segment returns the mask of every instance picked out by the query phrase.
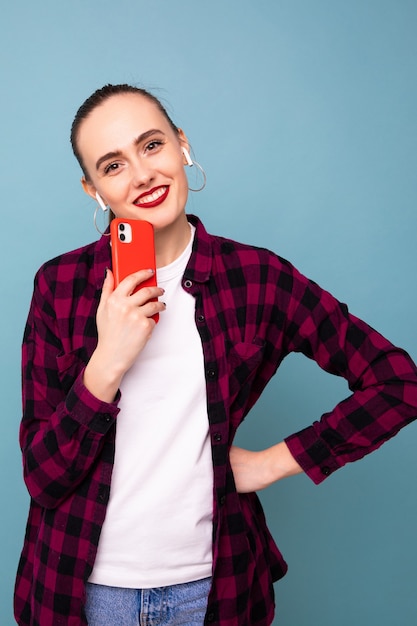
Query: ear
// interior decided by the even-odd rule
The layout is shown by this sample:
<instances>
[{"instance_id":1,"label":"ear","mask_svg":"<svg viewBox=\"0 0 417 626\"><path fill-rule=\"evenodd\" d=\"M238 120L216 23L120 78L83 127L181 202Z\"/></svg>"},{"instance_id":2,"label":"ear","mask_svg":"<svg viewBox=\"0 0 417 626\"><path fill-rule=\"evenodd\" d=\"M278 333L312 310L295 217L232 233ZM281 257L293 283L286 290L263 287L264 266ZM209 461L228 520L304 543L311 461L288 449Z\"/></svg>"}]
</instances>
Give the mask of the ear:
<instances>
[{"instance_id":1,"label":"ear","mask_svg":"<svg viewBox=\"0 0 417 626\"><path fill-rule=\"evenodd\" d=\"M81 184L85 193L90 196L95 200L96 200L96 189L94 185L90 182L85 179L84 175L81 179Z\"/></svg>"},{"instance_id":2,"label":"ear","mask_svg":"<svg viewBox=\"0 0 417 626\"><path fill-rule=\"evenodd\" d=\"M178 128L178 135L181 148L185 148L189 153L190 148L188 140L184 132L181 128ZM185 156L183 156L184 161L184 165L189 165Z\"/></svg>"}]
</instances>

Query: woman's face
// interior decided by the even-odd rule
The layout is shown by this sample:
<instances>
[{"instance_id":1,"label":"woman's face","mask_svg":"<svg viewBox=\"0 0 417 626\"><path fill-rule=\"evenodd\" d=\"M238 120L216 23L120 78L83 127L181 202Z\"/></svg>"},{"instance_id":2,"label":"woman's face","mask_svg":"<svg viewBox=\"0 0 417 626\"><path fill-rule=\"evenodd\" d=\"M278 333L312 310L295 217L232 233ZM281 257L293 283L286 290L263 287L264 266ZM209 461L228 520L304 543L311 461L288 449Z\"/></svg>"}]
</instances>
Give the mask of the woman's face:
<instances>
[{"instance_id":1,"label":"woman's face","mask_svg":"<svg viewBox=\"0 0 417 626\"><path fill-rule=\"evenodd\" d=\"M183 219L188 193L188 183L184 168L185 161L181 146L188 148L186 137L182 132L176 133L156 105L143 96L135 94L119 94L111 97L95 109L81 124L78 135L78 147L90 179L82 181L84 190L94 198L97 191L117 217L147 220L153 224L156 230L164 229Z\"/></svg>"}]
</instances>

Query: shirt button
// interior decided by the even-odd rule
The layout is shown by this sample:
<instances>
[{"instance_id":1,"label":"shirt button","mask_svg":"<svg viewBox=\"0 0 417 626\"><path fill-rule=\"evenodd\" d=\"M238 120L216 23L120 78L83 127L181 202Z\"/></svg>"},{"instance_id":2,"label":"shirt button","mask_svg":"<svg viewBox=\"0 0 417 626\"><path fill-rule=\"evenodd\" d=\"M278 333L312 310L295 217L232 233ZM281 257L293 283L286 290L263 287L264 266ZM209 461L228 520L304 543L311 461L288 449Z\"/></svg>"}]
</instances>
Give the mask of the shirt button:
<instances>
[{"instance_id":1,"label":"shirt button","mask_svg":"<svg viewBox=\"0 0 417 626\"><path fill-rule=\"evenodd\" d=\"M216 370L214 369L209 369L207 372L208 377L212 379L215 378L216 374Z\"/></svg>"},{"instance_id":2,"label":"shirt button","mask_svg":"<svg viewBox=\"0 0 417 626\"><path fill-rule=\"evenodd\" d=\"M214 441L216 442L220 442L222 439L222 435L219 433L215 433L214 436Z\"/></svg>"},{"instance_id":3,"label":"shirt button","mask_svg":"<svg viewBox=\"0 0 417 626\"><path fill-rule=\"evenodd\" d=\"M101 417L101 418L104 422L108 422L107 423L111 421L111 416L107 414L103 414Z\"/></svg>"},{"instance_id":4,"label":"shirt button","mask_svg":"<svg viewBox=\"0 0 417 626\"><path fill-rule=\"evenodd\" d=\"M214 613L210 612L209 614L208 612L207 619L209 622L213 622L215 618L215 617Z\"/></svg>"},{"instance_id":5,"label":"shirt button","mask_svg":"<svg viewBox=\"0 0 417 626\"><path fill-rule=\"evenodd\" d=\"M203 315L198 315L197 319L198 323L199 321L200 323L205 321L205 316Z\"/></svg>"},{"instance_id":6,"label":"shirt button","mask_svg":"<svg viewBox=\"0 0 417 626\"><path fill-rule=\"evenodd\" d=\"M187 279L187 280L184 281L184 285L187 289L191 288L193 284L192 281Z\"/></svg>"},{"instance_id":7,"label":"shirt button","mask_svg":"<svg viewBox=\"0 0 417 626\"><path fill-rule=\"evenodd\" d=\"M321 469L322 474L326 476L329 476L331 473L331 469L327 466L323 466Z\"/></svg>"},{"instance_id":8,"label":"shirt button","mask_svg":"<svg viewBox=\"0 0 417 626\"><path fill-rule=\"evenodd\" d=\"M224 505L226 500L226 496L224 494L222 497L221 495L220 501L219 499L220 505Z\"/></svg>"}]
</instances>

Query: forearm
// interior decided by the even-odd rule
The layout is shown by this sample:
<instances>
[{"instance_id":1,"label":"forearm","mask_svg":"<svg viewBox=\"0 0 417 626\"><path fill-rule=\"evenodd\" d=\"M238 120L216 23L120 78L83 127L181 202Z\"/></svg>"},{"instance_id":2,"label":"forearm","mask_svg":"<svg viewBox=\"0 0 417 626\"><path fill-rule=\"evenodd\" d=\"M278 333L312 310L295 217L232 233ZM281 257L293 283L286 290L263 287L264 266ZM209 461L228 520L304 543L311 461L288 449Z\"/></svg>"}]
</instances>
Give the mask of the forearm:
<instances>
[{"instance_id":1,"label":"forearm","mask_svg":"<svg viewBox=\"0 0 417 626\"><path fill-rule=\"evenodd\" d=\"M287 445L293 455L313 482L319 484L330 475L346 464L359 460L377 449L385 442L397 434L400 429L417 417L417 380L408 382L401 381L390 383L356 392L329 412L322 415L320 420L286 438Z\"/></svg>"},{"instance_id":2,"label":"forearm","mask_svg":"<svg viewBox=\"0 0 417 626\"><path fill-rule=\"evenodd\" d=\"M230 460L233 470L236 487L238 492L243 493L251 492L261 490L284 478L301 473L303 470L291 454L285 442L281 442L271 447L264 450L255 452L232 446L230 453Z\"/></svg>"},{"instance_id":3,"label":"forearm","mask_svg":"<svg viewBox=\"0 0 417 626\"><path fill-rule=\"evenodd\" d=\"M106 359L104 355L100 354L100 351L96 349L85 369L83 379L84 384L87 390L100 401L109 403L113 402L119 389L123 374L122 369L118 370L112 366L111 361Z\"/></svg>"},{"instance_id":4,"label":"forearm","mask_svg":"<svg viewBox=\"0 0 417 626\"><path fill-rule=\"evenodd\" d=\"M283 441L263 451L264 461L267 474L267 481L268 485L273 483L281 479L302 473L302 469L290 452L288 447L284 441Z\"/></svg>"},{"instance_id":5,"label":"forearm","mask_svg":"<svg viewBox=\"0 0 417 626\"><path fill-rule=\"evenodd\" d=\"M109 429L113 426L118 410L116 404L101 403L82 386L82 372L65 398L53 409L40 399L33 404L28 403L25 409L20 432L20 439L23 455L24 479L31 497L44 507L53 508L70 495L76 487L90 471L100 454Z\"/></svg>"},{"instance_id":6,"label":"forearm","mask_svg":"<svg viewBox=\"0 0 417 626\"><path fill-rule=\"evenodd\" d=\"M117 288L113 290L114 283L112 273L108 271L104 282L102 294L96 317L98 333L98 343L84 372L84 383L87 389L100 400L107 402L113 402L119 388L123 376L130 368L151 337L155 324L153 317L165 308L165 304L156 299L163 294L163 289L156 287L141 289L134 294L134 289L145 279L149 278L150 270L142 270L125 278Z\"/></svg>"}]
</instances>

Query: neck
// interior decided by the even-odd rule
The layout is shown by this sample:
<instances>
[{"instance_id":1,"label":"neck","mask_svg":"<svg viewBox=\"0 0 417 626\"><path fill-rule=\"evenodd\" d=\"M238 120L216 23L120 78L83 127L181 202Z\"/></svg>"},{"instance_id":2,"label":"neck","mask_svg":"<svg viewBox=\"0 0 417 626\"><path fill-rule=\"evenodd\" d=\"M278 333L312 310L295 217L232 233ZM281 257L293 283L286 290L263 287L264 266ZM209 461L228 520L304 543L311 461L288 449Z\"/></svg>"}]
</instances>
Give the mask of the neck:
<instances>
[{"instance_id":1,"label":"neck","mask_svg":"<svg viewBox=\"0 0 417 626\"><path fill-rule=\"evenodd\" d=\"M167 266L178 258L185 249L190 241L191 231L185 213L174 223L165 229L155 230L155 248L156 264L157 268Z\"/></svg>"}]
</instances>

